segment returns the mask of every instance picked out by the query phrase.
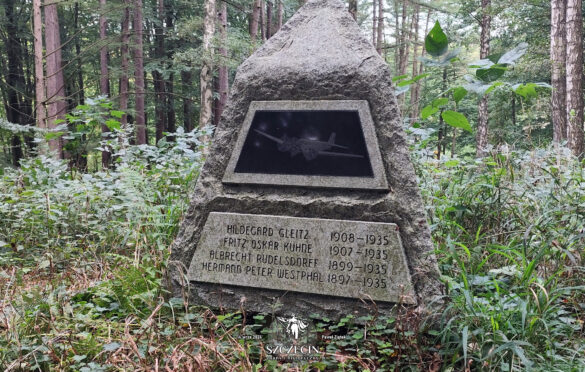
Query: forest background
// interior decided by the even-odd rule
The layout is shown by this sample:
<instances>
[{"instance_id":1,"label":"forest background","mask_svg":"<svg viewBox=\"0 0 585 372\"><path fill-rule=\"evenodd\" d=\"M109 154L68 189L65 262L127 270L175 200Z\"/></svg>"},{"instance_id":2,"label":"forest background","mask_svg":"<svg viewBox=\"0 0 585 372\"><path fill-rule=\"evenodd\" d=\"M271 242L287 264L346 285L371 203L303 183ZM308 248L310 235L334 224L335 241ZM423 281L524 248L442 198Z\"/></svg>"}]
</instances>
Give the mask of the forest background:
<instances>
[{"instance_id":1,"label":"forest background","mask_svg":"<svg viewBox=\"0 0 585 372\"><path fill-rule=\"evenodd\" d=\"M182 298L168 298L162 285L168 265L169 249L227 97L237 66L276 32L304 2L285 0L207 0L200 2L177 0L99 0L82 1L0 0L0 148L0 361L3 370L157 370L222 370L234 367L246 370L285 370L291 365L267 359L261 345L245 343L237 335L255 332L271 322L272 314L219 313L191 305ZM585 173L583 165L583 18L581 0L459 1L349 0L347 9L393 71L397 95L426 205L446 292L438 329L430 327L423 316L399 305L396 317L372 315L358 321L349 315L336 322L313 315L320 332L338 332L350 335L346 341L322 341L322 357L299 368L355 370L581 370L585 366L583 260L585 236Z\"/></svg>"}]
</instances>

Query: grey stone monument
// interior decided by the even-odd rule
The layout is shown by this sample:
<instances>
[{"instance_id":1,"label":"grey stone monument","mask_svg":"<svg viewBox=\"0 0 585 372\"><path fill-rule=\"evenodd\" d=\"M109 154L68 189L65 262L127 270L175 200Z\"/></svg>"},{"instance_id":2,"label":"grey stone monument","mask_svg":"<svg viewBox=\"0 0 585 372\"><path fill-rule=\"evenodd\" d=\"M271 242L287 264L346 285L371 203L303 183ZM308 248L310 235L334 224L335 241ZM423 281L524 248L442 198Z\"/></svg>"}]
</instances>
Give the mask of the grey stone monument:
<instances>
[{"instance_id":1,"label":"grey stone monument","mask_svg":"<svg viewBox=\"0 0 585 372\"><path fill-rule=\"evenodd\" d=\"M397 303L425 308L442 292L425 214L392 87L390 71L339 0L309 0L287 24L239 67L229 99L195 189L191 204L172 249L170 283L174 293L187 293L192 301L211 306L269 312L279 307L298 314L315 312L332 317L353 313L364 313L374 309L387 311Z\"/></svg>"}]
</instances>

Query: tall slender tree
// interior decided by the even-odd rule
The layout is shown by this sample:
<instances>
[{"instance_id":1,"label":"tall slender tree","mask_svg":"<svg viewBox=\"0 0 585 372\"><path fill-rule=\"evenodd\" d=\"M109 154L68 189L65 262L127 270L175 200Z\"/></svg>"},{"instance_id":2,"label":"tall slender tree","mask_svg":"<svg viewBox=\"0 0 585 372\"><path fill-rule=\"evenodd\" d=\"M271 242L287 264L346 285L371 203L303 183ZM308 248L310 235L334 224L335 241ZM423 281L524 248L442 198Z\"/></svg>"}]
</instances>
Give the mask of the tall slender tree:
<instances>
[{"instance_id":1,"label":"tall slender tree","mask_svg":"<svg viewBox=\"0 0 585 372\"><path fill-rule=\"evenodd\" d=\"M569 147L574 155L582 157L584 150L584 131L583 127L584 115L583 88L583 29L582 6L582 0L567 0L566 23L566 37L567 41L566 64L566 84L567 96L566 100L567 118L567 137Z\"/></svg>"},{"instance_id":2,"label":"tall slender tree","mask_svg":"<svg viewBox=\"0 0 585 372\"><path fill-rule=\"evenodd\" d=\"M412 70L412 77L419 75L418 66L418 44L419 22L420 4L415 3L412 24L412 29L413 47ZM418 107L419 95L420 91L418 82L411 87L410 108L410 116L412 120L416 120L418 116Z\"/></svg>"},{"instance_id":3,"label":"tall slender tree","mask_svg":"<svg viewBox=\"0 0 585 372\"><path fill-rule=\"evenodd\" d=\"M46 118L45 99L46 97L45 88L43 56L42 23L41 0L33 0L33 34L34 54L35 76L35 94L36 100L35 107L37 127L42 128L47 128Z\"/></svg>"},{"instance_id":4,"label":"tall slender tree","mask_svg":"<svg viewBox=\"0 0 585 372\"><path fill-rule=\"evenodd\" d=\"M162 69L164 62L166 53L165 50L165 31L164 27L165 19L165 7L164 0L157 0L156 5L156 9L157 19L155 23L155 45L154 56L158 66L152 72L153 82L155 94L155 130L156 142L163 138L164 134L163 134L167 129L167 121L168 117L165 113L166 99L165 83L163 78Z\"/></svg>"},{"instance_id":5,"label":"tall slender tree","mask_svg":"<svg viewBox=\"0 0 585 372\"><path fill-rule=\"evenodd\" d=\"M553 135L554 142L558 144L567 138L566 119L567 121L566 108L566 43L566 0L551 0L551 38L550 45L551 67L551 81L553 90L551 94Z\"/></svg>"},{"instance_id":6,"label":"tall slender tree","mask_svg":"<svg viewBox=\"0 0 585 372\"><path fill-rule=\"evenodd\" d=\"M249 30L250 38L254 41L256 40L258 33L258 29L261 10L261 0L253 0L252 11L250 15Z\"/></svg>"},{"instance_id":7,"label":"tall slender tree","mask_svg":"<svg viewBox=\"0 0 585 372\"><path fill-rule=\"evenodd\" d=\"M200 111L199 124L200 128L207 128L212 122L212 107L213 89L212 85L213 71L213 51L211 43L215 32L216 15L215 10L215 0L204 0L205 12L202 49L204 54L203 63L200 74L200 90L201 94L200 103ZM210 139L204 138L205 142Z\"/></svg>"},{"instance_id":8,"label":"tall slender tree","mask_svg":"<svg viewBox=\"0 0 585 372\"><path fill-rule=\"evenodd\" d=\"M99 19L100 35L100 41L101 45L100 52L100 94L107 97L111 96L110 87L109 71L108 66L109 58L107 42L107 19L106 15L107 9L107 0L100 0L100 15ZM103 168L107 168L109 165L111 157L111 153L105 149L102 153L102 164ZM101 128L103 133L109 133L109 127L104 123Z\"/></svg>"},{"instance_id":9,"label":"tall slender tree","mask_svg":"<svg viewBox=\"0 0 585 372\"><path fill-rule=\"evenodd\" d=\"M214 125L218 125L220 117L223 112L227 100L229 87L227 62L228 58L227 41L227 4L222 1L218 13L218 17L220 41L221 44L219 49L220 61L218 69L218 86L219 96L216 103L216 108L214 116Z\"/></svg>"},{"instance_id":10,"label":"tall slender tree","mask_svg":"<svg viewBox=\"0 0 585 372\"><path fill-rule=\"evenodd\" d=\"M130 32L129 28L130 22L130 0L124 0L124 5L121 26L121 66L122 74L120 78L119 101L120 110L124 112L121 119L121 123L122 127L126 127L128 123L128 117L127 110L128 112L129 78L129 46Z\"/></svg>"},{"instance_id":11,"label":"tall slender tree","mask_svg":"<svg viewBox=\"0 0 585 372\"><path fill-rule=\"evenodd\" d=\"M136 131L136 140L137 144L147 144L146 131L145 108L145 82L144 75L143 52L143 29L142 0L134 0L133 9L134 15L133 19L134 41L133 45L134 45L133 51L135 71L135 89L136 95L135 99Z\"/></svg>"},{"instance_id":12,"label":"tall slender tree","mask_svg":"<svg viewBox=\"0 0 585 372\"><path fill-rule=\"evenodd\" d=\"M489 118L488 105L488 98L485 94L480 100L478 108L478 124L476 138L476 154L479 158L485 156L488 143L488 122ZM488 57L490 49L491 10L491 0L482 0L481 3L482 11L480 45L480 58L484 59Z\"/></svg>"},{"instance_id":13,"label":"tall slender tree","mask_svg":"<svg viewBox=\"0 0 585 372\"><path fill-rule=\"evenodd\" d=\"M53 2L45 5L44 9L45 17L46 68L47 77L46 80L48 116L48 128L54 128L58 120L64 120L66 112L67 106L65 99L65 86L62 62L62 47L60 33L60 26L58 14L57 3ZM63 147L63 141L59 139L48 141L51 150L56 152L60 158L64 158Z\"/></svg>"},{"instance_id":14,"label":"tall slender tree","mask_svg":"<svg viewBox=\"0 0 585 372\"><path fill-rule=\"evenodd\" d=\"M378 24L377 19L377 14L376 9L378 0L372 0L372 45L377 48L377 28Z\"/></svg>"},{"instance_id":15,"label":"tall slender tree","mask_svg":"<svg viewBox=\"0 0 585 372\"><path fill-rule=\"evenodd\" d=\"M377 40L376 47L378 54L382 54L383 39L384 29L384 13L383 0L379 0L378 5L378 12L377 33Z\"/></svg>"}]
</instances>

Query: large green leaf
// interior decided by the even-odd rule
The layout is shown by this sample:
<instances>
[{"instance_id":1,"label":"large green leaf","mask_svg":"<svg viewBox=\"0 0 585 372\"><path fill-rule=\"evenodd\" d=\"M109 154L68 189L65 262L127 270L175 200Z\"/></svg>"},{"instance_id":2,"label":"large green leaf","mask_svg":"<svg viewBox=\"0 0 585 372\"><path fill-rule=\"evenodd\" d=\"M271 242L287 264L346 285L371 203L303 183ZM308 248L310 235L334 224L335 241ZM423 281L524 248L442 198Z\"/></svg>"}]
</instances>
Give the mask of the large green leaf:
<instances>
[{"instance_id":1,"label":"large green leaf","mask_svg":"<svg viewBox=\"0 0 585 372\"><path fill-rule=\"evenodd\" d=\"M506 66L501 64L495 64L488 68L480 68L476 70L476 77L484 82L492 82L498 80L506 71Z\"/></svg>"},{"instance_id":2,"label":"large green leaf","mask_svg":"<svg viewBox=\"0 0 585 372\"><path fill-rule=\"evenodd\" d=\"M445 122L449 125L453 127L462 129L472 133L471 127L466 117L462 114L458 112L447 110L442 113L442 117Z\"/></svg>"},{"instance_id":3,"label":"large green leaf","mask_svg":"<svg viewBox=\"0 0 585 372\"><path fill-rule=\"evenodd\" d=\"M425 119L437 112L438 112L439 108L431 105L428 105L421 110L421 119Z\"/></svg>"},{"instance_id":4,"label":"large green leaf","mask_svg":"<svg viewBox=\"0 0 585 372\"><path fill-rule=\"evenodd\" d=\"M454 89L453 93L453 97L455 101L457 104L467 95L468 91L463 87L458 87Z\"/></svg>"},{"instance_id":5,"label":"large green leaf","mask_svg":"<svg viewBox=\"0 0 585 372\"><path fill-rule=\"evenodd\" d=\"M442 55L447 51L448 47L448 39L446 35L443 31L438 21L437 20L434 26L426 37L425 40L425 49L427 53L434 57L438 57Z\"/></svg>"}]
</instances>

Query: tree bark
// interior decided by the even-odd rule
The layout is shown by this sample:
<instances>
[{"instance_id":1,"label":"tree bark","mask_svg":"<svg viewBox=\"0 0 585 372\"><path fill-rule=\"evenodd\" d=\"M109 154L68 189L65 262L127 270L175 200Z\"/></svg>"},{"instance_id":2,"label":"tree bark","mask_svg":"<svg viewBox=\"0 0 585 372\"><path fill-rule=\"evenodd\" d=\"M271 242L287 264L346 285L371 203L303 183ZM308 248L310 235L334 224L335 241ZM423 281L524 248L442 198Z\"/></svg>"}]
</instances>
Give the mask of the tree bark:
<instances>
[{"instance_id":1,"label":"tree bark","mask_svg":"<svg viewBox=\"0 0 585 372\"><path fill-rule=\"evenodd\" d=\"M181 71L181 77L183 89L183 96L185 97L183 103L183 108L184 128L186 132L190 132L194 129L193 116L193 101L191 97L192 91L192 71Z\"/></svg>"},{"instance_id":2,"label":"tree bark","mask_svg":"<svg viewBox=\"0 0 585 372\"><path fill-rule=\"evenodd\" d=\"M267 0L266 5L266 20L267 18L266 27L266 39L268 39L272 37L273 33L272 27L273 19L272 15L273 5L271 0Z\"/></svg>"},{"instance_id":3,"label":"tree bark","mask_svg":"<svg viewBox=\"0 0 585 372\"><path fill-rule=\"evenodd\" d=\"M263 42L267 39L266 30L266 26L265 7L265 0L260 0L260 22L261 38Z\"/></svg>"},{"instance_id":4,"label":"tree bark","mask_svg":"<svg viewBox=\"0 0 585 372\"><path fill-rule=\"evenodd\" d=\"M480 100L478 107L478 125L476 137L476 153L477 157L482 157L486 155L488 140L488 122L489 118L488 107L488 98L486 94ZM481 4L482 6L481 34L480 39L480 58L484 59L489 55L490 45L490 38L491 16L490 14L491 0L482 0Z\"/></svg>"},{"instance_id":5,"label":"tree bark","mask_svg":"<svg viewBox=\"0 0 585 372\"><path fill-rule=\"evenodd\" d=\"M85 93L83 75L83 64L81 56L81 38L79 26L79 2L75 2L74 9L74 28L76 36L75 39L75 48L77 63L77 79L78 91L77 95L78 99L78 104L83 105L85 104Z\"/></svg>"},{"instance_id":6,"label":"tree bark","mask_svg":"<svg viewBox=\"0 0 585 372\"><path fill-rule=\"evenodd\" d=\"M227 101L229 88L227 60L228 60L227 39L227 6L225 2L222 2L218 13L220 41L221 45L219 49L220 58L221 62L218 69L218 86L219 96L217 100L216 109L214 117L214 125L218 125Z\"/></svg>"},{"instance_id":7,"label":"tree bark","mask_svg":"<svg viewBox=\"0 0 585 372\"><path fill-rule=\"evenodd\" d=\"M133 20L134 38L134 48L133 48L135 72L135 90L136 94L135 99L135 111L136 117L135 121L136 125L136 142L138 145L142 144L146 144L146 131L145 108L145 89L143 57L143 29L142 0L134 0L134 15Z\"/></svg>"},{"instance_id":8,"label":"tree bark","mask_svg":"<svg viewBox=\"0 0 585 372\"><path fill-rule=\"evenodd\" d=\"M120 111L124 112L121 119L121 125L124 129L128 123L128 117L127 113L128 109L129 79L129 56L128 58L129 50L129 25L130 23L129 0L124 0L123 16L121 26L121 66L122 74L120 80L119 99Z\"/></svg>"},{"instance_id":9,"label":"tree bark","mask_svg":"<svg viewBox=\"0 0 585 372\"><path fill-rule=\"evenodd\" d=\"M378 9L377 35L377 42L376 47L378 54L382 55L382 46L384 39L383 40L384 24L384 15L383 0L379 0Z\"/></svg>"},{"instance_id":10,"label":"tree bark","mask_svg":"<svg viewBox=\"0 0 585 372\"><path fill-rule=\"evenodd\" d=\"M107 42L107 22L106 11L107 0L100 0L100 15L99 19L100 33L100 41L102 45L100 49L100 94L109 98L111 94L110 90L110 86L108 64L109 60ZM105 149L102 153L102 168L108 168L111 160L111 153ZM101 129L103 133L107 133L110 131L106 124L102 124Z\"/></svg>"},{"instance_id":11,"label":"tree bark","mask_svg":"<svg viewBox=\"0 0 585 372\"><path fill-rule=\"evenodd\" d=\"M283 0L276 0L278 1L277 12L277 26L276 31L280 30L283 24L283 15L284 11L283 4Z\"/></svg>"},{"instance_id":12,"label":"tree bark","mask_svg":"<svg viewBox=\"0 0 585 372\"><path fill-rule=\"evenodd\" d=\"M35 91L36 103L35 107L37 127L41 128L47 128L45 102L45 83L44 76L43 53L42 28L41 0L33 0L33 31L34 53L35 77Z\"/></svg>"},{"instance_id":13,"label":"tree bark","mask_svg":"<svg viewBox=\"0 0 585 372\"><path fill-rule=\"evenodd\" d=\"M164 133L167 129L166 100L166 92L164 80L161 71L155 68L152 72L154 89L155 91L155 132L156 142L163 138ZM165 36L164 23L165 19L164 0L158 0L157 5L157 11L158 19L155 28L155 58L160 66L165 58Z\"/></svg>"},{"instance_id":14,"label":"tree bark","mask_svg":"<svg viewBox=\"0 0 585 372\"><path fill-rule=\"evenodd\" d=\"M47 53L46 56L46 66L47 78L46 82L48 114L48 128L55 128L57 120L64 120L67 107L65 99L65 88L62 61L61 44L57 3L46 4L44 9L45 17L45 40ZM60 158L64 158L62 138L49 141L49 146L51 150L57 153Z\"/></svg>"},{"instance_id":15,"label":"tree bark","mask_svg":"<svg viewBox=\"0 0 585 372\"><path fill-rule=\"evenodd\" d=\"M372 3L372 44L375 48L377 45L377 14L376 9L378 0L373 0Z\"/></svg>"},{"instance_id":16,"label":"tree bark","mask_svg":"<svg viewBox=\"0 0 585 372\"><path fill-rule=\"evenodd\" d=\"M261 9L261 0L254 0L253 3L252 14L251 12L249 27L249 32L251 40L254 41L256 40L258 32L259 21Z\"/></svg>"},{"instance_id":17,"label":"tree bark","mask_svg":"<svg viewBox=\"0 0 585 372\"><path fill-rule=\"evenodd\" d=\"M205 13L203 35L203 43L202 47L204 56L200 76L200 90L201 94L200 105L200 109L199 128L206 128L211 125L212 113L212 105L213 89L212 85L213 71L213 51L211 46L211 42L215 32L215 20L216 16L215 9L215 0L205 0ZM203 141L208 142L210 138L204 138Z\"/></svg>"},{"instance_id":18,"label":"tree bark","mask_svg":"<svg viewBox=\"0 0 585 372\"><path fill-rule=\"evenodd\" d=\"M166 106L167 120L166 125L168 133L176 133L176 114L174 100L175 100L174 89L174 72L171 72L165 86ZM169 32L174 33L174 9L171 3L167 2L165 7L166 19L166 30L172 30ZM168 63L168 67L172 69L172 39L168 39L166 45L166 55ZM169 141L174 141L175 136L169 136Z\"/></svg>"},{"instance_id":19,"label":"tree bark","mask_svg":"<svg viewBox=\"0 0 585 372\"><path fill-rule=\"evenodd\" d=\"M584 113L583 90L583 35L582 0L567 0L566 27L567 50L566 55L567 59L566 64L566 86L567 96L566 100L567 118L567 133L568 145L573 154L582 158L584 149L584 134L583 127Z\"/></svg>"},{"instance_id":20,"label":"tree bark","mask_svg":"<svg viewBox=\"0 0 585 372\"><path fill-rule=\"evenodd\" d=\"M419 19L420 5L416 2L412 22L413 48L412 77L419 75L417 58L418 52L418 43L419 23ZM410 116L412 121L416 120L418 116L419 98L420 100L418 87L420 82L416 81L411 87L410 112Z\"/></svg>"},{"instance_id":21,"label":"tree bark","mask_svg":"<svg viewBox=\"0 0 585 372\"><path fill-rule=\"evenodd\" d=\"M551 75L552 91L551 96L553 132L553 141L557 144L567 139L567 134L566 121L567 117L566 112L566 75L565 71L566 57L566 34L565 30L566 6L566 0L551 0L551 39L550 43L551 67Z\"/></svg>"}]
</instances>

